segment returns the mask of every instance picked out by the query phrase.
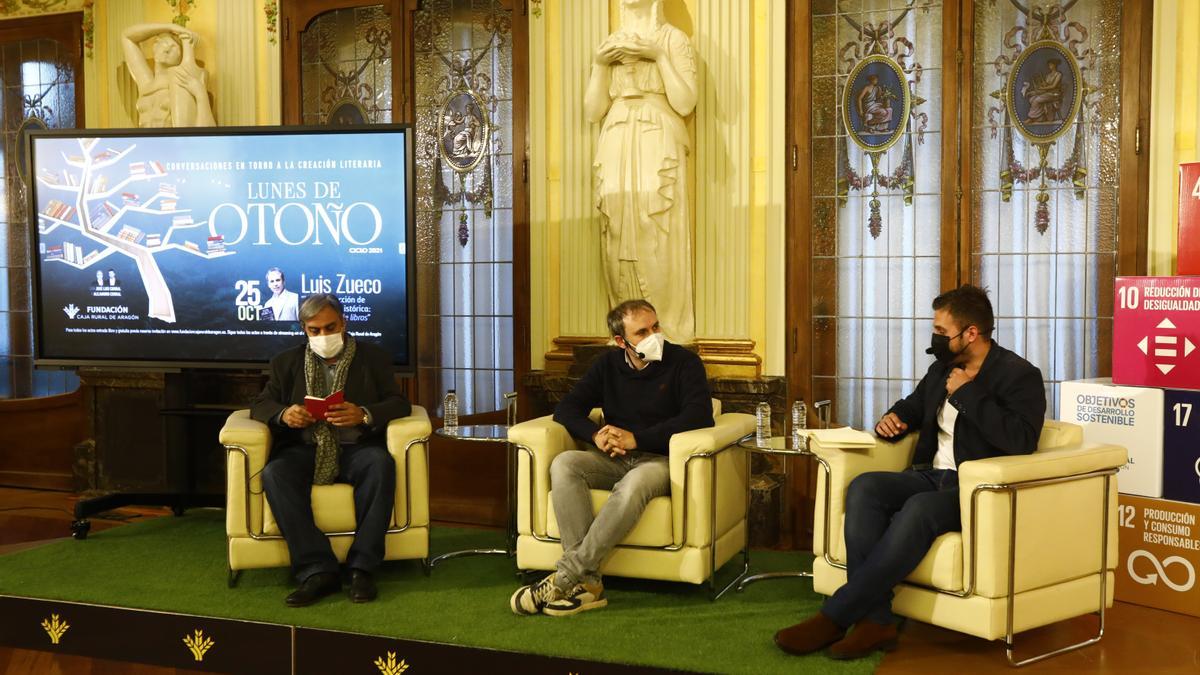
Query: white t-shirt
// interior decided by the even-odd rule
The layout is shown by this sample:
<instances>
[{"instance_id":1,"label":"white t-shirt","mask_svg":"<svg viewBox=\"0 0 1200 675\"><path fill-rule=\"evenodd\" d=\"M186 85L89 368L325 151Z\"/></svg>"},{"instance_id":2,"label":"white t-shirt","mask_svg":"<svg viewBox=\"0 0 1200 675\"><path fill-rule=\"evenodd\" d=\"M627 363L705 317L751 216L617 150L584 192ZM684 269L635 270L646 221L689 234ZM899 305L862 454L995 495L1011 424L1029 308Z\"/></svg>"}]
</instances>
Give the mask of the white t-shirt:
<instances>
[{"instance_id":1,"label":"white t-shirt","mask_svg":"<svg viewBox=\"0 0 1200 675\"><path fill-rule=\"evenodd\" d=\"M937 450L932 462L933 469L941 469L956 470L956 464L954 455L953 436L955 423L958 415L957 409L946 398L939 409L938 416Z\"/></svg>"}]
</instances>

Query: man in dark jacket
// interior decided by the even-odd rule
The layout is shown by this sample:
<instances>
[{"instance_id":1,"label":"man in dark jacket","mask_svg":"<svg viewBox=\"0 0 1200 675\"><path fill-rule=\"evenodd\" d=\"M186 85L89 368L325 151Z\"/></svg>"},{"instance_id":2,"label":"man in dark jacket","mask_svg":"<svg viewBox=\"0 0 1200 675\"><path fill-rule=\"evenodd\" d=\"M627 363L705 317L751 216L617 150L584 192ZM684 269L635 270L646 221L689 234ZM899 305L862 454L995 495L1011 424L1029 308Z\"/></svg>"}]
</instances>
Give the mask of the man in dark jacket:
<instances>
[{"instance_id":1,"label":"man in dark jacket","mask_svg":"<svg viewBox=\"0 0 1200 675\"><path fill-rule=\"evenodd\" d=\"M391 520L395 488L395 464L386 447L385 431L391 420L410 415L411 406L396 389L390 355L381 347L356 340L345 332L346 324L339 300L331 294L310 295L299 308L299 319L308 339L307 344L288 349L271 360L269 382L253 404L250 417L270 425L274 440L269 461L261 473L265 496L287 544L292 568L300 587L285 599L287 606L304 606L341 589L338 562L325 535L315 526L311 500L311 486L343 482L353 484L357 534L345 560L351 576L350 599L355 602L372 601L378 593L371 573L382 563L387 526ZM305 396L325 398L341 390L344 402L331 404L324 420L316 420L304 406Z\"/></svg>"},{"instance_id":2,"label":"man in dark jacket","mask_svg":"<svg viewBox=\"0 0 1200 675\"><path fill-rule=\"evenodd\" d=\"M804 654L829 646L829 656L841 659L856 658L895 647L897 640L896 618L891 611L892 589L915 569L940 534L961 529L957 468L962 462L1006 455L1030 454L1036 450L1046 410L1045 389L1040 370L990 339L994 322L992 308L984 289L968 285L941 294L933 301L934 330L929 351L937 358L912 394L896 403L874 427L880 438L896 440L915 428L920 431L911 467L904 472L868 472L854 479L847 490L844 527L848 581L827 600L818 615L776 633L776 644L789 653Z\"/></svg>"},{"instance_id":3,"label":"man in dark jacket","mask_svg":"<svg viewBox=\"0 0 1200 675\"><path fill-rule=\"evenodd\" d=\"M510 598L510 608L518 615L542 613L560 617L607 605L599 570L602 561L636 524L649 500L670 493L668 446L672 434L713 425L712 405L704 367L698 356L663 339L654 307L644 300L630 300L620 304L607 315L608 326L617 347L600 357L557 407L554 418L576 438L593 443L594 449L561 452L553 461L550 470L553 506L564 553L555 571L536 584L520 587ZM590 489L613 490L609 499L594 518ZM606 425L597 425L588 418L591 409L602 406Z\"/></svg>"}]
</instances>

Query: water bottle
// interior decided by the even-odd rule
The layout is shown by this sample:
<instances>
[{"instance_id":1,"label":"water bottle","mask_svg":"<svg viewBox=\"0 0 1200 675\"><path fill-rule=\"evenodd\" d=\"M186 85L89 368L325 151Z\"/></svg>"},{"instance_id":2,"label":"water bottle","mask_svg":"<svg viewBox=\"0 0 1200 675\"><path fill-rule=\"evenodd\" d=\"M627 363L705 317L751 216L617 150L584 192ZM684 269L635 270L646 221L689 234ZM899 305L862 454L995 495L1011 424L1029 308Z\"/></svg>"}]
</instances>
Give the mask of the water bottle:
<instances>
[{"instance_id":1,"label":"water bottle","mask_svg":"<svg viewBox=\"0 0 1200 675\"><path fill-rule=\"evenodd\" d=\"M769 403L764 401L758 403L756 409L756 444L763 447L769 446L772 434L771 427L771 411Z\"/></svg>"},{"instance_id":2,"label":"water bottle","mask_svg":"<svg viewBox=\"0 0 1200 675\"><path fill-rule=\"evenodd\" d=\"M458 401L455 389L450 389L446 395L444 401L444 422L443 427L446 432L453 432L457 431L458 425Z\"/></svg>"},{"instance_id":3,"label":"water bottle","mask_svg":"<svg viewBox=\"0 0 1200 675\"><path fill-rule=\"evenodd\" d=\"M795 401L792 407L792 432L793 448L799 450L805 448L807 439L805 432L807 426L806 422L807 418L807 408L803 398Z\"/></svg>"}]
</instances>

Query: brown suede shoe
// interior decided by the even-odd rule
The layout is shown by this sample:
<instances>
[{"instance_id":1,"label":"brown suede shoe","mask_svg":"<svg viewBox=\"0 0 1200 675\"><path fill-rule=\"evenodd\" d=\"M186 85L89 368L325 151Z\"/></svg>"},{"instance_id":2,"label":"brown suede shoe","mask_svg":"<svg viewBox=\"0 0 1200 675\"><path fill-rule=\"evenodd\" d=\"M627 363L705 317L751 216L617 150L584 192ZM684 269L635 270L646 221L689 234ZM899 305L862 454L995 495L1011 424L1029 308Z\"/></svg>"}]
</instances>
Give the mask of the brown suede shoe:
<instances>
[{"instance_id":1,"label":"brown suede shoe","mask_svg":"<svg viewBox=\"0 0 1200 675\"><path fill-rule=\"evenodd\" d=\"M845 660L862 658L871 654L877 650L888 652L894 650L898 644L898 630L895 624L880 624L866 619L856 624L851 632L844 638L830 646L828 654L832 659Z\"/></svg>"},{"instance_id":2,"label":"brown suede shoe","mask_svg":"<svg viewBox=\"0 0 1200 675\"><path fill-rule=\"evenodd\" d=\"M803 655L818 651L841 639L845 635L845 630L832 621L828 616L820 613L798 624L782 629L775 634L774 639L777 646L785 652L795 655Z\"/></svg>"}]
</instances>

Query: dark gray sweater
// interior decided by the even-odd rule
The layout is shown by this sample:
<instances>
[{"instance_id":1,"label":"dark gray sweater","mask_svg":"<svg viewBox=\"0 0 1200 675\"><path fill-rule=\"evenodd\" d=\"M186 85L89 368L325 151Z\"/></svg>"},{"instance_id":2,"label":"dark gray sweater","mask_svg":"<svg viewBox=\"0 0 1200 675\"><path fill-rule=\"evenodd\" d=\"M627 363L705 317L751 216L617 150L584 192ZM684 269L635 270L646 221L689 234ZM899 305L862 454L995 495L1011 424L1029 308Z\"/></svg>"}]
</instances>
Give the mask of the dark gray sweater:
<instances>
[{"instance_id":1,"label":"dark gray sweater","mask_svg":"<svg viewBox=\"0 0 1200 675\"><path fill-rule=\"evenodd\" d=\"M638 451L667 455L670 438L674 433L713 426L711 398L703 365L698 356L685 348L666 342L661 362L652 362L639 372L627 364L624 351L614 349L597 358L584 376L558 405L554 415L555 421L566 427L573 437L589 442L600 428L587 417L593 408L602 407L606 423L633 432Z\"/></svg>"}]
</instances>

